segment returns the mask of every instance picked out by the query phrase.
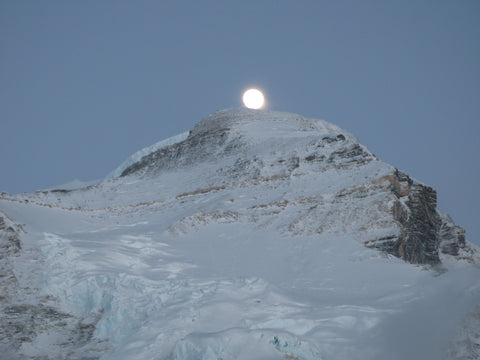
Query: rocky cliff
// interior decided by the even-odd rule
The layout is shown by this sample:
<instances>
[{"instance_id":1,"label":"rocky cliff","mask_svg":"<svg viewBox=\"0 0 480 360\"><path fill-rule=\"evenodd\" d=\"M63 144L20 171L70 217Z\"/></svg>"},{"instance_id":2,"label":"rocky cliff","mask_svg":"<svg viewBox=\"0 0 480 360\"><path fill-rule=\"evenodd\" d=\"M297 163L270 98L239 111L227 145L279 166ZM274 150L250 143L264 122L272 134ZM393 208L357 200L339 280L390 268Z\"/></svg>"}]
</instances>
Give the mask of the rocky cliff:
<instances>
[{"instance_id":1,"label":"rocky cliff","mask_svg":"<svg viewBox=\"0 0 480 360\"><path fill-rule=\"evenodd\" d=\"M405 173L395 170L394 174L386 176L390 184L390 189L397 199L392 206L392 215L394 219L400 226L400 233L396 236L392 236L368 242L367 246L380 249L412 263L437 265L440 261L440 254L458 256L461 248L471 255L474 251L471 247L466 247L465 238L465 230L453 223L450 218L442 215L436 210L437 198L436 191L432 188L414 181ZM462 259L474 262L473 257L465 255Z\"/></svg>"}]
</instances>

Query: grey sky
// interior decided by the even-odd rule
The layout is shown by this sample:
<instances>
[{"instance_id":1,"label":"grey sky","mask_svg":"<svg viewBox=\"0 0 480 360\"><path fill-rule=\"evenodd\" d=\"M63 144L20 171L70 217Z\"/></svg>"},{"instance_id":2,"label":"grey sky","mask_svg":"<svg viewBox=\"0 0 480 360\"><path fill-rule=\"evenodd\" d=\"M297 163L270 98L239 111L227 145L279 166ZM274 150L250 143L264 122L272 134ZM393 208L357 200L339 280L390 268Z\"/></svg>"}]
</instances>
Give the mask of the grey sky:
<instances>
[{"instance_id":1,"label":"grey sky","mask_svg":"<svg viewBox=\"0 0 480 360\"><path fill-rule=\"evenodd\" d=\"M258 86L265 91L270 109L293 112L330 121L352 132L380 158L437 189L440 209L451 214L456 222L467 229L467 238L480 245L479 196L480 112L480 1L342 1L30 1L3 0L0 4L0 189L11 193L37 190L77 179L90 180L103 177L134 152L157 141L187 130L203 117L219 109L241 106L241 92L248 86Z\"/></svg>"}]
</instances>

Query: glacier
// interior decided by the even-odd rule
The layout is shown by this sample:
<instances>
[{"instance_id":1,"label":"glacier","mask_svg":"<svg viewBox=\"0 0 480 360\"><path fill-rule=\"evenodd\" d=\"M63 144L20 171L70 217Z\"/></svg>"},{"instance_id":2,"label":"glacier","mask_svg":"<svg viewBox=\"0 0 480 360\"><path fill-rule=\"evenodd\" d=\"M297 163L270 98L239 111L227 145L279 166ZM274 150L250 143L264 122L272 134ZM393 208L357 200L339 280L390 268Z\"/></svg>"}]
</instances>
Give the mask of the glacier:
<instances>
[{"instance_id":1,"label":"glacier","mask_svg":"<svg viewBox=\"0 0 480 360\"><path fill-rule=\"evenodd\" d=\"M413 216L411 202L423 186L394 168L378 159L350 133L325 121L305 118L301 115L263 110L230 109L217 112L198 122L191 131L141 150L103 181L80 189L56 189L0 197L0 355L4 359L209 359L294 359L298 360L411 359L475 359L480 352L480 330L478 324L480 297L479 249L462 239L464 232L447 218L437 217L436 261L420 263L382 247L387 241L401 243L406 224L401 219Z\"/></svg>"}]
</instances>

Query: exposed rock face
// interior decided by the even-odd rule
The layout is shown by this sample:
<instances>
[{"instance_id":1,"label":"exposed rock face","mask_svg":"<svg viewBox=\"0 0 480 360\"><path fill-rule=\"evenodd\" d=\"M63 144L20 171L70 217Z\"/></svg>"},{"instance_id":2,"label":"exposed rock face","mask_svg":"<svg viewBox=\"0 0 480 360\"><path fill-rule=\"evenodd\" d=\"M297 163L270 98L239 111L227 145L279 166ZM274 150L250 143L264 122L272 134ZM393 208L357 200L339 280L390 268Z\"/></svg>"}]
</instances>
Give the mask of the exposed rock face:
<instances>
[{"instance_id":1,"label":"exposed rock face","mask_svg":"<svg viewBox=\"0 0 480 360\"><path fill-rule=\"evenodd\" d=\"M0 211L0 310L2 309L2 305L4 305L11 300L9 294L10 292L5 289L18 286L17 280L13 271L13 267L11 261L11 259L17 255L21 249L20 237L23 230L20 224L16 224L12 221L4 214ZM2 332L0 329L0 343L2 340Z\"/></svg>"},{"instance_id":2,"label":"exposed rock face","mask_svg":"<svg viewBox=\"0 0 480 360\"><path fill-rule=\"evenodd\" d=\"M21 248L20 240L19 238L20 234L23 230L22 226L14 223L4 215L5 216L0 216L0 259L9 255L17 253Z\"/></svg>"},{"instance_id":3,"label":"exposed rock face","mask_svg":"<svg viewBox=\"0 0 480 360\"><path fill-rule=\"evenodd\" d=\"M227 129L220 129L208 133L192 134L184 141L158 150L144 157L138 162L133 164L124 170L121 176L124 176L142 171L147 172L157 170L166 170L173 167L186 166L203 161L208 158L213 150L224 144L227 139Z\"/></svg>"},{"instance_id":4,"label":"exposed rock face","mask_svg":"<svg viewBox=\"0 0 480 360\"><path fill-rule=\"evenodd\" d=\"M415 182L405 173L395 170L394 174L387 177L391 185L391 190L397 199L394 203L392 209L393 218L397 221L401 229L399 236L393 236L369 243L368 246L378 248L412 263L437 265L440 261L439 252L457 256L459 248L465 247L465 230L453 224L448 218L441 215L436 209L437 202L436 191L431 187Z\"/></svg>"},{"instance_id":5,"label":"exposed rock face","mask_svg":"<svg viewBox=\"0 0 480 360\"><path fill-rule=\"evenodd\" d=\"M445 254L456 256L458 256L461 249L466 249L465 234L465 230L459 226L454 224L450 217L446 216L440 216L439 222L440 224L438 231L441 239L440 247L440 251Z\"/></svg>"}]
</instances>

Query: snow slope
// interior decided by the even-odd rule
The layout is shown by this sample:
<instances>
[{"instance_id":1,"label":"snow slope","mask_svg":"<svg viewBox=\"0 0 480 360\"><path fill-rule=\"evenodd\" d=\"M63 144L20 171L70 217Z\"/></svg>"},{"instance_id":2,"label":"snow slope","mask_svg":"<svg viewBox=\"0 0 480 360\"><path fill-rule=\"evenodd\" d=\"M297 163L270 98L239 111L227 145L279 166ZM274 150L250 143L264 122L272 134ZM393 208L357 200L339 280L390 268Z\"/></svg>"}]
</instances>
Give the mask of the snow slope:
<instances>
[{"instance_id":1,"label":"snow slope","mask_svg":"<svg viewBox=\"0 0 480 360\"><path fill-rule=\"evenodd\" d=\"M307 119L295 114L237 109L217 112L198 123L187 138L141 153L145 155L120 171L126 176L116 177L84 189L72 191L48 191L0 198L1 281L0 358L11 359L324 359L415 359L468 358L479 354L480 343L474 322L468 322L471 329L459 335L458 328L466 329L465 317L480 301L480 269L454 257L442 268L411 265L396 257L364 246L365 242L400 232L399 224L392 219L389 208L395 201L384 178L396 169L374 157L352 134L324 121Z\"/></svg>"},{"instance_id":2,"label":"snow slope","mask_svg":"<svg viewBox=\"0 0 480 360\"><path fill-rule=\"evenodd\" d=\"M185 132L158 142L154 144L144 148L136 152L129 157L120 165L114 170L105 177L105 181L106 180L112 179L120 176L127 167L139 161L143 157L151 153L167 146L169 146L182 141L188 138L189 132Z\"/></svg>"}]
</instances>

